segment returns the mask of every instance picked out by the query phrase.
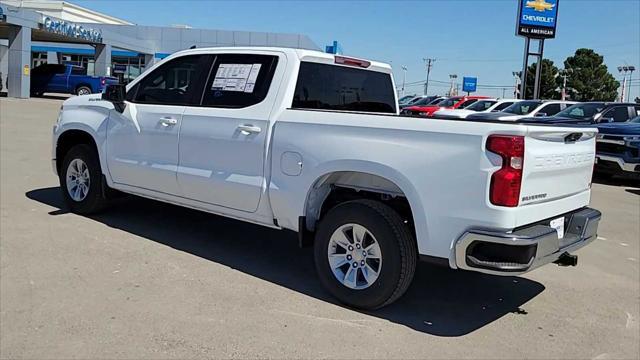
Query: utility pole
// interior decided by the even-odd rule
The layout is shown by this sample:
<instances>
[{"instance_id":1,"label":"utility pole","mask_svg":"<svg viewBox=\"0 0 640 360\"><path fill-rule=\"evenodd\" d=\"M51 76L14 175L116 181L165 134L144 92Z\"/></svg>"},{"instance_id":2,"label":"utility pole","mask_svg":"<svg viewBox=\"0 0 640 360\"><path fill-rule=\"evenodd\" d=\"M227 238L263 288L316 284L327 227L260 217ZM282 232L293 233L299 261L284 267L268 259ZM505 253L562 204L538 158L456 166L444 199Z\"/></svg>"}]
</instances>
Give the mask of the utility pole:
<instances>
[{"instance_id":1,"label":"utility pole","mask_svg":"<svg viewBox=\"0 0 640 360\"><path fill-rule=\"evenodd\" d=\"M567 83L567 79L568 75L571 71L571 69L564 69L566 70L562 70L559 75L563 78L563 82L561 96L561 100L566 100L567 94L566 89Z\"/></svg>"},{"instance_id":2,"label":"utility pole","mask_svg":"<svg viewBox=\"0 0 640 360\"><path fill-rule=\"evenodd\" d=\"M401 91L401 96L404 97L405 95L405 90L406 76L407 68L406 66L402 66L403 74L403 79Z\"/></svg>"},{"instance_id":3,"label":"utility pole","mask_svg":"<svg viewBox=\"0 0 640 360\"><path fill-rule=\"evenodd\" d=\"M437 60L434 58L423 58L423 61L427 63L426 70L426 79L425 84L424 95L427 95L428 93L429 78L431 69L433 65L433 63Z\"/></svg>"}]
</instances>

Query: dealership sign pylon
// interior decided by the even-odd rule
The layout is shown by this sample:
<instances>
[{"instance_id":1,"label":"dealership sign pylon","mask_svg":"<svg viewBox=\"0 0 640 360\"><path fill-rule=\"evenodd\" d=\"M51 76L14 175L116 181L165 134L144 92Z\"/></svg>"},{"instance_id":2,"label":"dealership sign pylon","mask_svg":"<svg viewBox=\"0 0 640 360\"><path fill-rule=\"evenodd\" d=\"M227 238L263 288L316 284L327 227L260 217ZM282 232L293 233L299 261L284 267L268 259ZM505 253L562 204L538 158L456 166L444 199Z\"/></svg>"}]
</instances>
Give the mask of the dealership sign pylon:
<instances>
[{"instance_id":1,"label":"dealership sign pylon","mask_svg":"<svg viewBox=\"0 0 640 360\"><path fill-rule=\"evenodd\" d=\"M540 86L541 70L544 46L544 40L554 38L556 33L557 17L558 12L559 0L516 0L519 2L516 35L525 37L525 44L523 64L523 69L521 74L520 97L526 99L526 85L529 56L536 56L537 58L533 96L534 99L538 99L540 94ZM537 41L539 46L533 52L531 46L531 40Z\"/></svg>"}]
</instances>

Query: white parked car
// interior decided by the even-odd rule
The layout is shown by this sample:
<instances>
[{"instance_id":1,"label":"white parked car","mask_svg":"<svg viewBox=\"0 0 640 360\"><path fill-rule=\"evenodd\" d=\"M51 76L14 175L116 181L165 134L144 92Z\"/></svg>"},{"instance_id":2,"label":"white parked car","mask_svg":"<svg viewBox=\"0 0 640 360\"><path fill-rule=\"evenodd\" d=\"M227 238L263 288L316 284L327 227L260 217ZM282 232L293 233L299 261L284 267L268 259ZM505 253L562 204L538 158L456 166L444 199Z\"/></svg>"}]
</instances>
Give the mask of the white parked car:
<instances>
[{"instance_id":1,"label":"white parked car","mask_svg":"<svg viewBox=\"0 0 640 360\"><path fill-rule=\"evenodd\" d=\"M390 65L307 50L278 48L198 48L179 52L157 63L130 84L110 86L104 94L73 97L65 101L53 130L52 162L66 203L76 213L87 214L102 210L115 190L229 217L272 228L298 231L301 245L314 244L315 265L321 282L341 302L358 308L375 309L397 300L411 284L418 259L436 262L454 268L501 275L518 275L550 262L575 266L575 257L567 255L595 239L600 213L589 207L596 128L541 126L524 124L456 121L435 121L399 116ZM159 226L171 219L158 219Z\"/></svg>"},{"instance_id":2,"label":"white parked car","mask_svg":"<svg viewBox=\"0 0 640 360\"><path fill-rule=\"evenodd\" d=\"M521 100L517 99L481 99L463 109L445 109L439 110L434 113L434 118L445 119L463 119L472 114L498 112L503 110L509 106Z\"/></svg>"},{"instance_id":3,"label":"white parked car","mask_svg":"<svg viewBox=\"0 0 640 360\"><path fill-rule=\"evenodd\" d=\"M577 102L570 101L550 100L524 100L515 103L499 112L485 113L478 113L467 116L467 119L472 120L488 120L511 121L517 121L526 118L540 116L550 116L554 115Z\"/></svg>"}]
</instances>

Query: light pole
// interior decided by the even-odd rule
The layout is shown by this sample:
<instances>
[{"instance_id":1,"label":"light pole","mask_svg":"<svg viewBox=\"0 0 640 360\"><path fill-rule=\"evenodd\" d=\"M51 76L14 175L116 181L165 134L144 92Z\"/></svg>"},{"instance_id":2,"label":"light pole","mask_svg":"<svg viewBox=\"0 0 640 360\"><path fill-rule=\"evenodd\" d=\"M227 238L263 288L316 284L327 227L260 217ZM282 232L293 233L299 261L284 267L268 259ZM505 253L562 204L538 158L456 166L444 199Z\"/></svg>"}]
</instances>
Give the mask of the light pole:
<instances>
[{"instance_id":1,"label":"light pole","mask_svg":"<svg viewBox=\"0 0 640 360\"><path fill-rule=\"evenodd\" d=\"M403 76L402 88L401 89L402 97L406 96L405 95L405 90L406 76L407 68L406 66L402 66Z\"/></svg>"},{"instance_id":2,"label":"light pole","mask_svg":"<svg viewBox=\"0 0 640 360\"><path fill-rule=\"evenodd\" d=\"M630 102L631 84L632 75L635 70L636 70L634 66L628 66L629 76L629 88L627 94L627 102Z\"/></svg>"},{"instance_id":3,"label":"light pole","mask_svg":"<svg viewBox=\"0 0 640 360\"><path fill-rule=\"evenodd\" d=\"M621 73L623 77L623 80L622 85L620 93L619 102L623 102L624 100L625 93L626 87L626 77L627 67L625 66L618 66L617 68L620 74Z\"/></svg>"},{"instance_id":4,"label":"light pole","mask_svg":"<svg viewBox=\"0 0 640 360\"><path fill-rule=\"evenodd\" d=\"M449 93L449 96L453 96L457 95L456 88L456 84L457 74L450 74L449 77L451 81L451 85Z\"/></svg>"},{"instance_id":5,"label":"light pole","mask_svg":"<svg viewBox=\"0 0 640 360\"><path fill-rule=\"evenodd\" d=\"M629 101L629 95L627 92L627 73L631 73L630 74L629 78L631 78L632 74L635 70L634 66L623 65L625 66L618 66L617 68L619 72L623 75L623 80L620 97L620 102L624 102L625 100L625 94L627 94L627 101ZM629 87L629 91L630 93L630 89Z\"/></svg>"},{"instance_id":6,"label":"light pole","mask_svg":"<svg viewBox=\"0 0 640 360\"><path fill-rule=\"evenodd\" d=\"M426 79L425 84L424 95L427 95L428 91L429 79L431 69L436 59L432 58L423 58L423 61L427 63L426 70Z\"/></svg>"},{"instance_id":7,"label":"light pole","mask_svg":"<svg viewBox=\"0 0 640 360\"><path fill-rule=\"evenodd\" d=\"M519 93L519 88L521 77L521 72L519 71L513 71L512 74L513 75L515 79L514 94L514 98L517 99L521 98L520 94Z\"/></svg>"}]
</instances>

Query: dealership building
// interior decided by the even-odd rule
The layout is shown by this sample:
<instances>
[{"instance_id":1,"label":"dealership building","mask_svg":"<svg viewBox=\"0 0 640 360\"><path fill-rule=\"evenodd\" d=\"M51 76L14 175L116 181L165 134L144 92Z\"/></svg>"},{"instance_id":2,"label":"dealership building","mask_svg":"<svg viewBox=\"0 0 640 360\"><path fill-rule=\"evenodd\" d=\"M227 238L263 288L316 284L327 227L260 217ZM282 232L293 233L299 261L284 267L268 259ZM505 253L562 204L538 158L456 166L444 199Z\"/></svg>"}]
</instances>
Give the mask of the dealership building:
<instances>
[{"instance_id":1,"label":"dealership building","mask_svg":"<svg viewBox=\"0 0 640 360\"><path fill-rule=\"evenodd\" d=\"M308 36L297 34L273 33L207 29L195 29L185 25L174 25L169 27L137 25L122 19L85 8L65 1L55 0L0 0L0 80L2 87L9 97L28 98L30 94L30 75L31 69L42 64L72 64L84 67L89 75L118 77L124 83L136 77L146 68L174 52L192 47L245 46L272 46L321 50Z\"/></svg>"}]
</instances>

